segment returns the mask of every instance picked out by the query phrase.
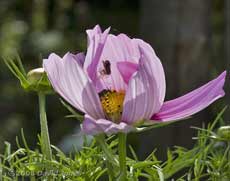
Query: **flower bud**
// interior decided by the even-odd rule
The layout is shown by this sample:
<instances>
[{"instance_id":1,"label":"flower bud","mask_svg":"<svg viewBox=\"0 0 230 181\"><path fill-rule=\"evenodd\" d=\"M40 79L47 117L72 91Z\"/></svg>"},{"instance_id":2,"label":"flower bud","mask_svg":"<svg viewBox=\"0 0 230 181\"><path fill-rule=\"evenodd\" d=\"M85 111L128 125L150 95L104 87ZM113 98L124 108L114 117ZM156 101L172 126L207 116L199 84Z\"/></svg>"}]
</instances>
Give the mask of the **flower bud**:
<instances>
[{"instance_id":1,"label":"flower bud","mask_svg":"<svg viewBox=\"0 0 230 181\"><path fill-rule=\"evenodd\" d=\"M36 91L38 92L41 91L46 93L50 93L52 90L52 88L50 84L47 76L46 73L43 68L35 68L37 69L33 69L27 73L27 80L29 84L28 88L26 89Z\"/></svg>"},{"instance_id":2,"label":"flower bud","mask_svg":"<svg viewBox=\"0 0 230 181\"><path fill-rule=\"evenodd\" d=\"M218 136L222 139L228 141L230 141L230 126L223 126L219 128L217 132Z\"/></svg>"}]
</instances>

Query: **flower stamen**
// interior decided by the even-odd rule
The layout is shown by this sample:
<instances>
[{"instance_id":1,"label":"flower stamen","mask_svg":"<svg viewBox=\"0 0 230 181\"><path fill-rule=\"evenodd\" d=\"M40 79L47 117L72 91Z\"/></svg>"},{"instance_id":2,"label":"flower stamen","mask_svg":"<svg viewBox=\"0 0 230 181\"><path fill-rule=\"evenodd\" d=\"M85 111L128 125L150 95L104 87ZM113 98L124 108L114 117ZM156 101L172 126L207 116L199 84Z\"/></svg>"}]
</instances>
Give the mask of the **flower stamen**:
<instances>
[{"instance_id":1,"label":"flower stamen","mask_svg":"<svg viewBox=\"0 0 230 181\"><path fill-rule=\"evenodd\" d=\"M123 107L123 103L125 95L125 91L117 92L114 90L104 90L100 92L99 95L102 107L107 119L108 119L119 124L122 113Z\"/></svg>"}]
</instances>

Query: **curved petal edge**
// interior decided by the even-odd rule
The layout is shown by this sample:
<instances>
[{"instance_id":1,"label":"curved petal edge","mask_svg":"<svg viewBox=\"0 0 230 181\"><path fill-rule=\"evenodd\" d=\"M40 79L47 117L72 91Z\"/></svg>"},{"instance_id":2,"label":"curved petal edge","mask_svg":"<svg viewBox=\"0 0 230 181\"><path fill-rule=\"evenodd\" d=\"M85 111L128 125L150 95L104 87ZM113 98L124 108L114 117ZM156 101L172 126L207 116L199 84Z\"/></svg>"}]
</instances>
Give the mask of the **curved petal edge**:
<instances>
[{"instance_id":1,"label":"curved petal edge","mask_svg":"<svg viewBox=\"0 0 230 181\"><path fill-rule=\"evenodd\" d=\"M128 84L129 81L132 76L138 69L138 64L137 64L130 62L118 62L117 65L117 67L122 77L126 84Z\"/></svg>"},{"instance_id":2,"label":"curved petal edge","mask_svg":"<svg viewBox=\"0 0 230 181\"><path fill-rule=\"evenodd\" d=\"M85 115L85 118L81 126L83 133L87 134L88 135L94 135L102 133L111 134L112 134L116 133L121 132L127 133L135 129L131 126L123 122L122 122L118 124L115 123L105 119L100 119L96 120L89 116L90 115Z\"/></svg>"},{"instance_id":3,"label":"curved petal edge","mask_svg":"<svg viewBox=\"0 0 230 181\"><path fill-rule=\"evenodd\" d=\"M92 84L85 73L79 61L77 61L75 55L68 53L62 58L57 55L53 53L48 58L43 60L43 66L54 89L58 93L69 103L77 109L92 116L96 119L105 117L104 115L99 98L94 86Z\"/></svg>"},{"instance_id":4,"label":"curved petal edge","mask_svg":"<svg viewBox=\"0 0 230 181\"><path fill-rule=\"evenodd\" d=\"M133 74L128 83L128 87L126 93L123 105L122 121L123 121L129 124L132 124L144 119L150 119L152 115L158 112L163 104L164 95L165 89L165 84L164 73L162 65L159 59L158 59L150 45L140 40L135 40L138 45L141 56L139 61L138 70Z\"/></svg>"},{"instance_id":5,"label":"curved petal edge","mask_svg":"<svg viewBox=\"0 0 230 181\"><path fill-rule=\"evenodd\" d=\"M178 120L185 119L198 112L209 106L212 103L225 95L225 93L223 89L224 83L225 83L226 71L225 71L221 74L215 79L211 81L197 89L185 95L169 101L166 101L163 105L158 113L152 116L151 121L162 122L170 121L174 121Z\"/></svg>"}]
</instances>

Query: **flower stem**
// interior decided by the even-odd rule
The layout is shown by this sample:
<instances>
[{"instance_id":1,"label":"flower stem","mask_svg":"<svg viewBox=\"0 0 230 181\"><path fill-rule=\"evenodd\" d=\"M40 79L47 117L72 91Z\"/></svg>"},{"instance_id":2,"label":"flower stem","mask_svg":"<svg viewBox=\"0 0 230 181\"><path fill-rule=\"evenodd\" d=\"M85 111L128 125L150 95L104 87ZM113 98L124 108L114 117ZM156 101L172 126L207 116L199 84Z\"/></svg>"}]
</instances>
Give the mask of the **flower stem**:
<instances>
[{"instance_id":1,"label":"flower stem","mask_svg":"<svg viewBox=\"0 0 230 181\"><path fill-rule=\"evenodd\" d=\"M126 141L127 135L124 133L119 133L118 136L118 146L119 158L120 168L120 172L119 181L123 181L127 180L127 175L126 160Z\"/></svg>"},{"instance_id":2,"label":"flower stem","mask_svg":"<svg viewBox=\"0 0 230 181\"><path fill-rule=\"evenodd\" d=\"M108 146L105 141L105 139L104 135L98 135L95 137L97 141L100 145L101 148L105 154L106 157L108 161L114 165L118 165L118 161L117 161L112 153L112 152Z\"/></svg>"},{"instance_id":3,"label":"flower stem","mask_svg":"<svg viewBox=\"0 0 230 181\"><path fill-rule=\"evenodd\" d=\"M46 105L46 96L43 92L39 92L38 94L39 100L40 119L41 133L41 148L43 153L48 160L50 160L52 159L52 155L50 143L48 128L47 122L46 111L45 109Z\"/></svg>"},{"instance_id":4,"label":"flower stem","mask_svg":"<svg viewBox=\"0 0 230 181\"><path fill-rule=\"evenodd\" d=\"M100 146L104 153L105 154L106 162L107 167L108 171L109 180L114 180L115 178L114 173L114 169L117 168L118 164L118 161L117 160L112 153L112 151L108 146L106 143L104 135L98 135L95 137Z\"/></svg>"}]
</instances>

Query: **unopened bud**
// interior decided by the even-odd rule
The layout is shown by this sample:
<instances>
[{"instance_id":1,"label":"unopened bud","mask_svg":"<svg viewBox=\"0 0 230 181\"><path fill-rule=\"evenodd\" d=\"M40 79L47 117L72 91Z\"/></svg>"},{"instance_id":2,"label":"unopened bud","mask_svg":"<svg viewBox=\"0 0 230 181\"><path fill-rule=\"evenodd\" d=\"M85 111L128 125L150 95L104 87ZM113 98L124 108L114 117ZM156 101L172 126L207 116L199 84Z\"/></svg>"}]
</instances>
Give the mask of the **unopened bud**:
<instances>
[{"instance_id":1,"label":"unopened bud","mask_svg":"<svg viewBox=\"0 0 230 181\"><path fill-rule=\"evenodd\" d=\"M225 141L230 141L230 126L223 126L219 128L217 132L218 136L222 139L227 140Z\"/></svg>"},{"instance_id":2,"label":"unopened bud","mask_svg":"<svg viewBox=\"0 0 230 181\"><path fill-rule=\"evenodd\" d=\"M32 69L32 70L28 72L27 77L28 81L31 82L35 82L39 81L42 77L43 75L44 77L45 72L43 68L35 68L37 69Z\"/></svg>"},{"instance_id":3,"label":"unopened bud","mask_svg":"<svg viewBox=\"0 0 230 181\"><path fill-rule=\"evenodd\" d=\"M28 89L30 90L46 92L47 93L52 92L52 88L50 84L46 73L43 68L38 68L34 69L28 72L27 77L27 81L29 82L29 86Z\"/></svg>"}]
</instances>

